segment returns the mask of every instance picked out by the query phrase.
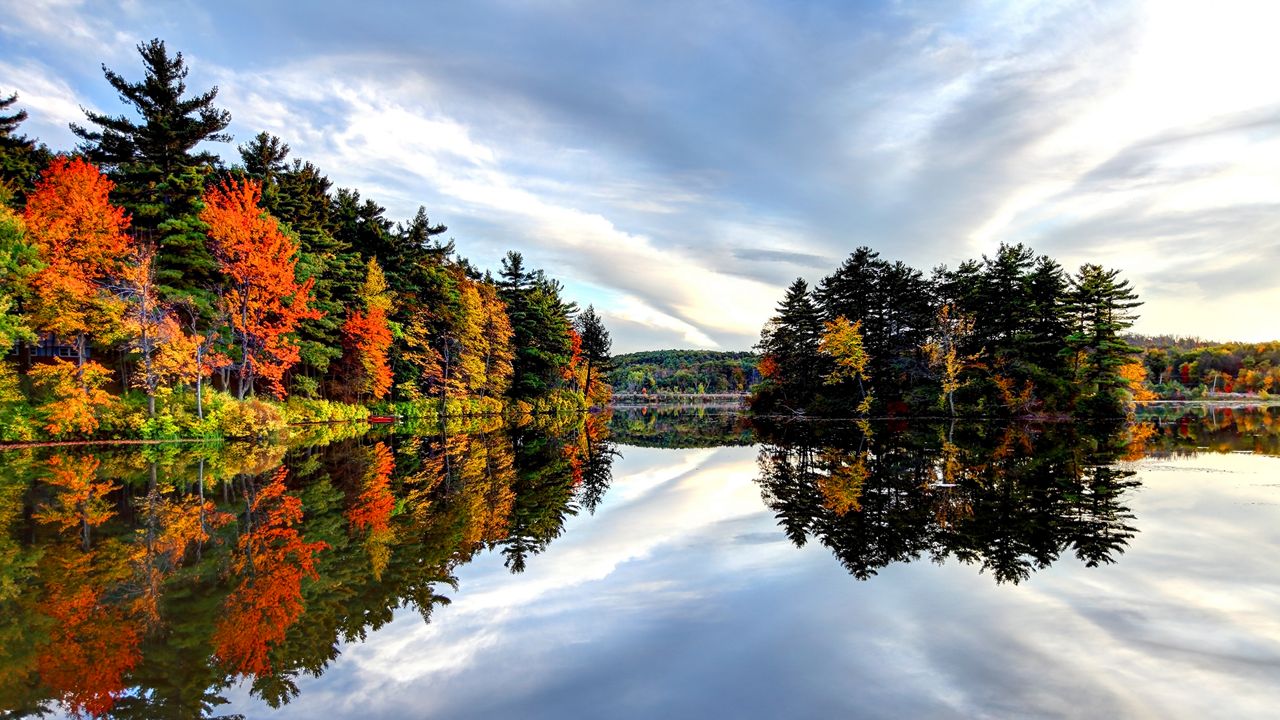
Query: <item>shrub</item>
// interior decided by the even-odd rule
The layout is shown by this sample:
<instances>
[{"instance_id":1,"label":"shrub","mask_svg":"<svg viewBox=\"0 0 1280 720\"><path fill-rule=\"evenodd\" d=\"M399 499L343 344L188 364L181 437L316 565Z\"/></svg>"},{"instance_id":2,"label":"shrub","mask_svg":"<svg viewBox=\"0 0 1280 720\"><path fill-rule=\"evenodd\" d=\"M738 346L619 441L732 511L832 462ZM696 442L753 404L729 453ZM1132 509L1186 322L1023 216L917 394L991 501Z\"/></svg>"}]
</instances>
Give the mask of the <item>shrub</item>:
<instances>
[{"instance_id":1,"label":"shrub","mask_svg":"<svg viewBox=\"0 0 1280 720\"><path fill-rule=\"evenodd\" d=\"M261 438L276 434L284 430L287 424L284 414L279 407L257 398L249 398L242 401L233 402L219 409L217 415L217 427L223 437L230 438Z\"/></svg>"}]
</instances>

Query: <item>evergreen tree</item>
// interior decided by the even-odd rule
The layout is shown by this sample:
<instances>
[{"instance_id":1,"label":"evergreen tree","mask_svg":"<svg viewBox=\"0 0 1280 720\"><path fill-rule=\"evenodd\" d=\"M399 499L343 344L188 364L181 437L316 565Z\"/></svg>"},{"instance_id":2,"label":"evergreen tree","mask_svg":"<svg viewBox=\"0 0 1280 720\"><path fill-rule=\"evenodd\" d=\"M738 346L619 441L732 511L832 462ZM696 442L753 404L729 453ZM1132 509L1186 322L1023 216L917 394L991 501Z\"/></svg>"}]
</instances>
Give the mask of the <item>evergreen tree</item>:
<instances>
[{"instance_id":1,"label":"evergreen tree","mask_svg":"<svg viewBox=\"0 0 1280 720\"><path fill-rule=\"evenodd\" d=\"M117 184L116 200L130 212L136 235L157 245L157 280L163 295L171 299L188 298L207 310L214 298L210 290L218 279L218 266L205 242L206 227L199 219L202 196L207 179L220 162L212 152L195 150L200 142L227 142L231 137L223 132L230 122L230 113L213 105L218 92L217 87L192 95L187 95L187 67L181 53L170 55L163 41L156 39L136 46L144 66L144 79L133 83L103 65L103 73L122 101L134 109L139 119L85 110L91 129L72 123L71 130L82 139L81 151L105 167Z\"/></svg>"},{"instance_id":2,"label":"evergreen tree","mask_svg":"<svg viewBox=\"0 0 1280 720\"><path fill-rule=\"evenodd\" d=\"M29 117L26 110L20 109L10 114L6 114L19 98L15 93L7 97L0 96L0 203L4 202L4 195L8 194L14 201L15 207L20 209L27 193L32 190L39 174L48 164L53 156L45 145L36 146L36 142L17 132L19 125Z\"/></svg>"},{"instance_id":3,"label":"evergreen tree","mask_svg":"<svg viewBox=\"0 0 1280 720\"><path fill-rule=\"evenodd\" d=\"M611 339L608 331L592 305L588 306L578 318L576 325L582 344L582 356L586 363L586 377L584 390L590 398L593 383L600 383L600 376L610 370Z\"/></svg>"},{"instance_id":4,"label":"evergreen tree","mask_svg":"<svg viewBox=\"0 0 1280 720\"><path fill-rule=\"evenodd\" d=\"M1028 279L1035 262L1034 253L1022 244L1012 245L1001 244L994 258L984 256L976 307L966 308L976 318L975 333L990 356L1002 363L1010 361L1021 353L1020 344L1024 337L1030 308Z\"/></svg>"},{"instance_id":5,"label":"evergreen tree","mask_svg":"<svg viewBox=\"0 0 1280 720\"><path fill-rule=\"evenodd\" d=\"M498 286L500 296L507 307L513 333L512 344L516 349L512 387L513 396L526 400L533 399L559 386L571 367L573 357L572 318L577 306L562 299L562 286L556 281L546 278L542 271L526 271L522 254L511 250L503 259Z\"/></svg>"},{"instance_id":6,"label":"evergreen tree","mask_svg":"<svg viewBox=\"0 0 1280 720\"><path fill-rule=\"evenodd\" d=\"M262 187L263 197L262 201L263 207L274 214L278 203L277 196L280 176L287 171L288 167L285 161L291 148L278 137L264 131L255 136L251 141L238 147L244 174L260 183Z\"/></svg>"},{"instance_id":7,"label":"evergreen tree","mask_svg":"<svg viewBox=\"0 0 1280 720\"><path fill-rule=\"evenodd\" d=\"M1136 317L1130 311L1142 304L1128 282L1118 280L1119 270L1107 270L1096 264L1085 264L1071 281L1067 301L1067 309L1072 319L1072 332L1066 339L1066 348L1080 393L1079 406L1087 415L1113 417L1122 415L1129 400L1127 394L1130 382L1119 372L1122 367L1133 362L1141 350L1124 339L1123 332L1131 327Z\"/></svg>"},{"instance_id":8,"label":"evergreen tree","mask_svg":"<svg viewBox=\"0 0 1280 720\"><path fill-rule=\"evenodd\" d=\"M758 347L765 358L761 365L766 382L760 401L753 406L768 409L775 404L795 410L805 407L813 398L817 389L823 382L825 362L819 355L818 350L823 331L823 320L804 279L798 277L789 287L784 298L777 308L777 313L767 324Z\"/></svg>"}]
</instances>

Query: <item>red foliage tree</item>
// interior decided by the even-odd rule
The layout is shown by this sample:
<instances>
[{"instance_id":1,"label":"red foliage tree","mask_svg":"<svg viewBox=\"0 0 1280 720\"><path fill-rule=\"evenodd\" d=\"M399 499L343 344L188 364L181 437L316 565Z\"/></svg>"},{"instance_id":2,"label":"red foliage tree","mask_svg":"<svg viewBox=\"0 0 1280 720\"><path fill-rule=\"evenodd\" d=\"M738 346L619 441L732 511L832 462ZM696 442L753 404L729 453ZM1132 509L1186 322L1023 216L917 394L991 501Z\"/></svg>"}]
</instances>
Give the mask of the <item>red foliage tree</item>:
<instances>
[{"instance_id":1,"label":"red foliage tree","mask_svg":"<svg viewBox=\"0 0 1280 720\"><path fill-rule=\"evenodd\" d=\"M392 376L389 359L392 337L387 315L392 305L384 274L375 259L368 262L365 282L359 294L364 310L352 310L343 326L344 366L349 394L360 400L367 395L377 400L385 397L392 385Z\"/></svg>"},{"instance_id":2,"label":"red foliage tree","mask_svg":"<svg viewBox=\"0 0 1280 720\"><path fill-rule=\"evenodd\" d=\"M345 365L350 370L348 384L357 399L366 394L376 400L385 397L393 384L388 355L393 340L384 309L374 307L364 312L352 311L342 327L342 339L346 361Z\"/></svg>"},{"instance_id":3,"label":"red foliage tree","mask_svg":"<svg viewBox=\"0 0 1280 720\"><path fill-rule=\"evenodd\" d=\"M200 219L208 225L214 252L228 281L228 287L221 300L222 309L229 319L240 355L236 363L238 371L238 397L242 398L252 389L256 379L261 378L275 397L285 397L284 376L300 359L299 345L293 334L302 320L321 318L322 313L310 306L313 279L298 280L296 274L298 247L296 242L281 231L276 221L259 206L261 187L257 182L232 180L211 188L206 193Z\"/></svg>"},{"instance_id":4,"label":"red foliage tree","mask_svg":"<svg viewBox=\"0 0 1280 720\"><path fill-rule=\"evenodd\" d=\"M360 492L346 514L353 528L360 530L367 529L374 533L385 531L388 527L395 504L395 498L390 488L390 480L395 465L393 456L385 443L379 442L369 449L369 466L364 475Z\"/></svg>"},{"instance_id":5,"label":"red foliage tree","mask_svg":"<svg viewBox=\"0 0 1280 720\"><path fill-rule=\"evenodd\" d=\"M316 578L315 555L328 546L322 542L306 542L297 528L303 517L301 501L286 492L285 480L288 471L282 466L265 485L253 493L245 529L238 542L238 553L231 569L242 579L226 600L224 614L215 628L213 642L216 657L234 673L258 676L271 672L270 650L283 640L287 631L304 612L301 584L304 577Z\"/></svg>"}]
</instances>

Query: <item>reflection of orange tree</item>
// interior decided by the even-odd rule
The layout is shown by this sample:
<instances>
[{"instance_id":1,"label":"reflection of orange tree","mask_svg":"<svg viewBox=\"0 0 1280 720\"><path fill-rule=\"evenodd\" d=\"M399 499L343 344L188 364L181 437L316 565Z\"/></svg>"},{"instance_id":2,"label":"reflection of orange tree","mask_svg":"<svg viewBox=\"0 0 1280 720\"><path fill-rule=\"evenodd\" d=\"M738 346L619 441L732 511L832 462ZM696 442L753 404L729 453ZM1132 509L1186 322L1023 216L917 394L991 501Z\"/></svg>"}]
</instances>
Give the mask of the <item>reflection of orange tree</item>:
<instances>
[{"instance_id":1,"label":"reflection of orange tree","mask_svg":"<svg viewBox=\"0 0 1280 720\"><path fill-rule=\"evenodd\" d=\"M135 531L137 541L132 546L130 561L134 571L132 586L127 589L134 598L134 609L140 620L152 627L160 623L159 602L162 585L166 578L183 560L189 547L194 544L201 546L210 539L209 531L232 521L232 515L217 509L213 502L198 497L174 498L172 486L159 486L154 479L147 495L139 501L145 520L144 527Z\"/></svg>"},{"instance_id":2,"label":"reflection of orange tree","mask_svg":"<svg viewBox=\"0 0 1280 720\"><path fill-rule=\"evenodd\" d=\"M845 452L834 448L826 448L820 454L820 466L827 470L817 478L817 487L823 498L823 506L838 516L842 516L850 511L860 511L863 488L868 475L866 463L868 455L865 450L854 453Z\"/></svg>"},{"instance_id":3,"label":"reflection of orange tree","mask_svg":"<svg viewBox=\"0 0 1280 720\"><path fill-rule=\"evenodd\" d=\"M49 641L37 658L37 668L42 680L66 705L73 716L91 715L95 717L105 715L124 692L125 676L141 659L139 626L128 616L126 607L107 602L105 596L110 577L105 577L94 569L94 560L99 553L88 553L64 546L42 565L41 572L48 578L43 613L51 620Z\"/></svg>"},{"instance_id":4,"label":"reflection of orange tree","mask_svg":"<svg viewBox=\"0 0 1280 720\"><path fill-rule=\"evenodd\" d=\"M347 511L347 516L354 531L368 531L366 545L375 578L380 579L389 559L390 545L393 535L390 523L396 500L389 485L395 465L393 456L385 443L379 442L367 449L368 457L368 466L364 474L360 491Z\"/></svg>"},{"instance_id":5,"label":"reflection of orange tree","mask_svg":"<svg viewBox=\"0 0 1280 720\"><path fill-rule=\"evenodd\" d=\"M73 716L107 714L124 689L124 676L139 660L140 629L130 618L131 606L107 601L108 590L118 585L127 573L127 564L116 542L91 550L89 530L108 521L114 514L104 497L114 489L113 482L98 479L99 460L90 456L55 456L48 461L49 475L45 482L58 490L51 502L37 509L34 518L63 532L78 528L80 549L65 543L50 546L41 559L39 573L45 582L40 612L49 619L49 638L37 656L36 667L43 682L64 702Z\"/></svg>"},{"instance_id":6,"label":"reflection of orange tree","mask_svg":"<svg viewBox=\"0 0 1280 720\"><path fill-rule=\"evenodd\" d=\"M303 612L301 584L304 577L317 578L314 566L316 553L328 547L324 542L305 542L297 527L303 517L301 501L297 497L287 494L285 486L286 468L280 468L264 486L247 494L252 498L244 530L239 539L237 555L231 570L242 578L225 601L225 613L217 624L213 637L215 656L234 673L261 676L271 672L270 650L284 639L286 631L296 622Z\"/></svg>"},{"instance_id":7,"label":"reflection of orange tree","mask_svg":"<svg viewBox=\"0 0 1280 720\"><path fill-rule=\"evenodd\" d=\"M99 460L88 455L76 457L54 456L48 461L49 475L44 482L57 490L52 502L36 509L35 518L42 523L53 525L64 531L77 526L81 528L81 539L84 549L88 550L90 539L90 529L108 521L114 514L104 497L115 487L111 481L99 481L97 475Z\"/></svg>"}]
</instances>

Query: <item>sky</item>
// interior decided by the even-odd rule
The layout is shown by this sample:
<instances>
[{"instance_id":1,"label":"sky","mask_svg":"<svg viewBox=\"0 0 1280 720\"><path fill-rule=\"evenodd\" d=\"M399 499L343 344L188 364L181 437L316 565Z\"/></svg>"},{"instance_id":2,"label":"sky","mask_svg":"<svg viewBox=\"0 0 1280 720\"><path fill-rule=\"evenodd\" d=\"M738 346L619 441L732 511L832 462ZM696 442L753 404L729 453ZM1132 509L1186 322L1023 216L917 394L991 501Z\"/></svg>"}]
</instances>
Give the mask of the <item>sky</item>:
<instances>
[{"instance_id":1,"label":"sky","mask_svg":"<svg viewBox=\"0 0 1280 720\"><path fill-rule=\"evenodd\" d=\"M102 76L102 64L135 81L143 74L135 45L156 36L186 56L191 90L219 87L218 104L231 112L233 143L209 145L230 163L238 160L236 146L263 130L276 134L335 181L385 205L389 218L406 221L422 205L475 264L495 269L509 248L564 282L571 297L602 311L618 352L664 348L749 349L793 278L818 281L860 244L925 270L993 253L1000 243L1022 242L1072 268L1089 261L1120 269L1146 302L1135 331L1251 341L1280 338L1280 85L1274 74L1280 63L1280 4L1265 2L787 2L465 2L184 2L0 0L0 93L17 92L30 117L22 131L60 150L74 147L67 123L83 120L82 107L115 113L125 110Z\"/></svg>"}]
</instances>

